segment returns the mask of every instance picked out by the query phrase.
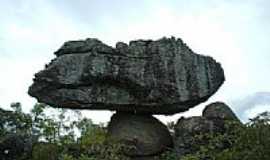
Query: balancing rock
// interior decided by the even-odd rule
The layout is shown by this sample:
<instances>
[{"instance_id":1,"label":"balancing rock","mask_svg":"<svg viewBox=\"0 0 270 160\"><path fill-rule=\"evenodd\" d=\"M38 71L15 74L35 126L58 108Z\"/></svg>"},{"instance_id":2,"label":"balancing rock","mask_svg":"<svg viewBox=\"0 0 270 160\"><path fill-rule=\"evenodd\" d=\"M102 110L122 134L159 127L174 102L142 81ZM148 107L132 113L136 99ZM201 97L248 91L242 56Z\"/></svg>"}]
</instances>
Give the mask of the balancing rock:
<instances>
[{"instance_id":1,"label":"balancing rock","mask_svg":"<svg viewBox=\"0 0 270 160\"><path fill-rule=\"evenodd\" d=\"M122 111L139 113L160 114L172 114L185 111L205 101L216 92L223 83L225 79L223 70L220 64L210 57L194 53L181 39L177 39L173 38L163 38L155 41L151 40L140 40L132 41L127 44L120 42L117 43L115 48L109 46L96 39L91 38L79 41L67 41L55 54L57 57L48 64L45 69L35 74L34 82L28 92L31 96L36 97L38 101L56 107L79 109L110 110Z\"/></svg>"}]
</instances>

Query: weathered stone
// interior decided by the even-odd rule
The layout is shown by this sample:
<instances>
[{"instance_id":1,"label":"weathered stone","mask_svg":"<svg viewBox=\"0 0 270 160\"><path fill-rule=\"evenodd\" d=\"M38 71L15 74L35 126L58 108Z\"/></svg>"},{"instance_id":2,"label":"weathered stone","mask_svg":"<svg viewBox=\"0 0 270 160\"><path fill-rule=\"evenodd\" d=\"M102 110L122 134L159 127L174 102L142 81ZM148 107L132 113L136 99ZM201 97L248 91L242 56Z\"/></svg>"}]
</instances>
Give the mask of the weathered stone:
<instances>
[{"instance_id":1,"label":"weathered stone","mask_svg":"<svg viewBox=\"0 0 270 160\"><path fill-rule=\"evenodd\" d=\"M97 39L93 38L89 38L84 41L71 41L65 42L63 46L57 51L56 50L55 55L60 56L66 54L74 54L79 53L77 54L91 52L108 53L113 53L114 51L115 50L111 47L103 43Z\"/></svg>"},{"instance_id":2,"label":"weathered stone","mask_svg":"<svg viewBox=\"0 0 270 160\"><path fill-rule=\"evenodd\" d=\"M202 113L203 117L205 117L209 119L216 119L233 120L239 120L232 110L231 110L229 106L222 102L215 102L206 106Z\"/></svg>"},{"instance_id":3,"label":"weathered stone","mask_svg":"<svg viewBox=\"0 0 270 160\"><path fill-rule=\"evenodd\" d=\"M199 117L180 118L177 123L175 127L174 147L176 152L179 156L182 156L191 153L193 153L198 148L194 148L194 144L197 143L195 136L201 134L209 133L210 132L214 132L215 128L213 121L209 120L206 119L206 118L198 116Z\"/></svg>"},{"instance_id":4,"label":"weathered stone","mask_svg":"<svg viewBox=\"0 0 270 160\"><path fill-rule=\"evenodd\" d=\"M118 42L115 49L106 45L96 39L88 39L84 41L73 41L67 42L56 52L57 58L47 65L46 68L35 75L34 82L29 91L30 95L37 98L39 102L43 102L55 107L83 109L95 109L125 111L158 114L172 114L185 111L198 104L205 101L219 89L225 79L222 66L211 57L196 54L190 49L186 45L181 39L169 38L163 38L156 41L148 40L143 40L131 41L128 45L122 42Z\"/></svg>"},{"instance_id":5,"label":"weathered stone","mask_svg":"<svg viewBox=\"0 0 270 160\"><path fill-rule=\"evenodd\" d=\"M131 149L125 151L127 155L132 156L146 156L155 155L167 149L172 146L172 138L166 126L164 125L158 120L150 115L139 115L128 113L115 113L112 117L108 127L108 133L109 139L111 139L122 142L127 145L132 147Z\"/></svg>"},{"instance_id":6,"label":"weathered stone","mask_svg":"<svg viewBox=\"0 0 270 160\"><path fill-rule=\"evenodd\" d=\"M225 103L221 102L215 102L207 105L203 111L203 116L192 117L186 118L180 118L175 126L174 147L176 152L180 157L187 154L193 153L199 150L200 145L209 143L207 139L200 139L195 136L199 135L220 134L225 134L223 133L229 134L228 125L226 128L226 123L229 125L231 124L227 122L228 120L236 122L240 122L239 120L230 108ZM222 149L230 146L224 141L219 144L215 144ZM233 122L232 125L233 127Z\"/></svg>"}]
</instances>

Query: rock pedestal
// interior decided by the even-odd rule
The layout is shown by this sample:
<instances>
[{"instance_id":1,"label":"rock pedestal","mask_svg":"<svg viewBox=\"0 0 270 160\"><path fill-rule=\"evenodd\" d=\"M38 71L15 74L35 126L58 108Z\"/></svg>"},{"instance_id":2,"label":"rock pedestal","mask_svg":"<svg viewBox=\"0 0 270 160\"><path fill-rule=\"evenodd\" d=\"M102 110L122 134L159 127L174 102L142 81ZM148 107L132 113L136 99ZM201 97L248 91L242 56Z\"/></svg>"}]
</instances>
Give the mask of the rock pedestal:
<instances>
[{"instance_id":1,"label":"rock pedestal","mask_svg":"<svg viewBox=\"0 0 270 160\"><path fill-rule=\"evenodd\" d=\"M194 53L181 39L177 39L173 38L163 38L155 41L151 40L136 40L128 43L118 42L115 47L108 46L97 39L91 38L84 40L66 42L59 50L55 52L56 57L47 65L45 69L35 74L34 82L30 87L28 93L39 101L55 107L77 109L110 110L118 112L112 118L108 128L110 137L135 146L135 149L125 153L131 156L144 156L155 155L172 146L172 139L168 130L163 124L151 115L158 114L168 115L186 111L191 108L205 101L215 93L223 83L225 79L223 70L220 64L211 57ZM181 129L192 125L193 128L202 121L202 128L207 127L213 124L204 118L180 121L183 125Z\"/></svg>"},{"instance_id":2,"label":"rock pedestal","mask_svg":"<svg viewBox=\"0 0 270 160\"><path fill-rule=\"evenodd\" d=\"M131 149L126 151L126 154L133 157L155 155L173 146L172 138L166 126L154 117L150 115L137 115L129 113L115 113L112 117L108 127L108 135L111 139L123 142L125 144L131 147Z\"/></svg>"}]
</instances>

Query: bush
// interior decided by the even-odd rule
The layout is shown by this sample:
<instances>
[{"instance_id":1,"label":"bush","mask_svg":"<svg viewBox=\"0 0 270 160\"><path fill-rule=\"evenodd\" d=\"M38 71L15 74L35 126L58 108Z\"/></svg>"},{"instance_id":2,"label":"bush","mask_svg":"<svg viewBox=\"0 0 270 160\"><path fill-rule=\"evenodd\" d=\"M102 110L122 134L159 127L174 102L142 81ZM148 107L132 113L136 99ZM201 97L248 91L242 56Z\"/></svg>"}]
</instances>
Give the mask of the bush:
<instances>
[{"instance_id":1,"label":"bush","mask_svg":"<svg viewBox=\"0 0 270 160\"><path fill-rule=\"evenodd\" d=\"M89 119L85 119L70 123L72 126L67 126L61 121L57 121L52 118L47 117L43 112L44 106L40 105L36 106L32 114L26 114L21 111L21 107L19 103L12 104L14 111L5 111L0 109L0 151L1 149L0 159L7 159L5 151L8 146L14 147L14 150L10 149L8 150L11 156L8 159L24 160L32 155L32 160L120 160L128 160L129 158L124 153L130 149L135 149L131 146L127 146L112 139L107 139L107 129L102 125L96 125ZM180 158L173 150L168 151L155 158L157 160L270 160L270 113L266 112L253 119L248 123L244 125L237 122L226 122L225 128L225 132L202 134L196 135L192 141L194 152L185 156ZM7 138L9 134L26 135L30 137L40 137L46 140L52 138L51 143L47 142L37 143L37 144L20 137L15 140L12 138ZM81 134L80 138L76 139L74 134L75 125ZM68 131L69 134L64 134L60 131ZM31 144L35 144L32 151L30 146L34 146ZM53 123L46 124L45 121ZM174 125L170 124L171 128ZM51 124L58 124L56 125L49 125Z\"/></svg>"},{"instance_id":2,"label":"bush","mask_svg":"<svg viewBox=\"0 0 270 160\"><path fill-rule=\"evenodd\" d=\"M63 160L102 160L100 159L109 160L128 160L129 158L124 155L123 152L124 150L130 148L123 144L107 138L107 132L105 128L101 125L89 125L82 134L80 139L76 145L74 144L75 148L77 145L79 149L76 150L80 152L80 155L74 154L67 148L63 153L63 156L61 156Z\"/></svg>"},{"instance_id":3,"label":"bush","mask_svg":"<svg viewBox=\"0 0 270 160\"><path fill-rule=\"evenodd\" d=\"M106 130L104 128L97 126L93 126L89 128L88 128L86 132L82 135L80 139L81 139L81 147L84 149L88 148L90 146L100 144L104 144L106 140Z\"/></svg>"},{"instance_id":4,"label":"bush","mask_svg":"<svg viewBox=\"0 0 270 160\"><path fill-rule=\"evenodd\" d=\"M178 155L172 150L168 150L170 151L167 151L163 153L159 156L157 156L156 155L155 160L180 160Z\"/></svg>"},{"instance_id":5,"label":"bush","mask_svg":"<svg viewBox=\"0 0 270 160\"><path fill-rule=\"evenodd\" d=\"M234 137L235 139L233 145L232 143L232 147L225 150L218 154L217 153L217 158L220 158L220 160L226 160L230 158L233 158L237 160L252 160L256 159L261 160L269 160L270 158L270 113L268 112L264 112L257 117L251 120L246 126L241 128L237 130L237 132Z\"/></svg>"},{"instance_id":6,"label":"bush","mask_svg":"<svg viewBox=\"0 0 270 160\"><path fill-rule=\"evenodd\" d=\"M245 125L235 122L226 122L226 132L217 134L210 134L198 135L195 137L197 141L203 140L207 140L208 143L198 145L192 147L199 147L199 149L196 153L187 155L180 160L195 160L199 159L216 160L269 160L270 158L270 112L266 112L261 114L255 118L250 120L250 122Z\"/></svg>"},{"instance_id":7,"label":"bush","mask_svg":"<svg viewBox=\"0 0 270 160\"><path fill-rule=\"evenodd\" d=\"M55 144L45 143L38 143L40 144L36 144L33 149L32 154L32 160L58 160L59 151L59 147Z\"/></svg>"}]
</instances>

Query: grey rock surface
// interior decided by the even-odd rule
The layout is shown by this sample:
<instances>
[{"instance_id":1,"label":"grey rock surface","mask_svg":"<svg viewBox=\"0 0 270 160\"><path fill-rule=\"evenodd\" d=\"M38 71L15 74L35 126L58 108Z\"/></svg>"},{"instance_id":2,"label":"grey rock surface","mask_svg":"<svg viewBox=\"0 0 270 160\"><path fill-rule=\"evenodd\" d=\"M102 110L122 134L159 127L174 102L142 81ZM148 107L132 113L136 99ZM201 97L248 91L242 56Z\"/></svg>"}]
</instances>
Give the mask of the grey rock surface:
<instances>
[{"instance_id":1,"label":"grey rock surface","mask_svg":"<svg viewBox=\"0 0 270 160\"><path fill-rule=\"evenodd\" d=\"M175 133L174 138L174 148L176 152L180 157L187 154L194 153L199 150L200 144L207 144L209 140L205 139L200 139L195 136L201 135L220 134L229 134L229 129L232 129L232 127L226 127L226 124L230 125L232 121L237 123L241 122L230 108L229 106L222 102L215 102L206 106L203 112L202 116L196 116L187 118L181 117L178 121L174 128ZM220 144L215 144L222 148L230 147L224 142L220 142Z\"/></svg>"},{"instance_id":2,"label":"grey rock surface","mask_svg":"<svg viewBox=\"0 0 270 160\"><path fill-rule=\"evenodd\" d=\"M122 142L127 145L133 148L125 151L128 156L134 156L132 157L141 156L146 156L155 155L171 147L172 147L172 138L166 126L154 117L150 115L139 115L128 113L115 113L112 117L110 122L108 126L108 135L110 139Z\"/></svg>"},{"instance_id":3,"label":"grey rock surface","mask_svg":"<svg viewBox=\"0 0 270 160\"><path fill-rule=\"evenodd\" d=\"M172 114L185 111L198 104L205 101L218 90L225 80L223 70L220 64L210 57L194 53L181 39L177 39L173 38L163 38L155 41L149 40L141 40L131 41L128 45L122 42L118 42L115 48L109 46L96 39L87 39L84 41L71 41L67 42L55 53L57 57L48 64L45 69L35 74L34 82L28 92L31 96L36 97L38 101L48 104L54 107L85 109L108 110L126 111L157 114Z\"/></svg>"},{"instance_id":4,"label":"grey rock surface","mask_svg":"<svg viewBox=\"0 0 270 160\"><path fill-rule=\"evenodd\" d=\"M196 149L198 148L194 148L194 144L199 145L198 140L197 142L195 136L198 135L213 132L214 132L215 128L213 121L212 121L200 116L197 117L181 118L180 118L175 126L174 146L176 152L179 156L180 157L187 154L193 153L198 150Z\"/></svg>"},{"instance_id":5,"label":"grey rock surface","mask_svg":"<svg viewBox=\"0 0 270 160\"><path fill-rule=\"evenodd\" d=\"M239 120L235 114L231 109L229 106L222 102L215 102L206 106L204 110L203 111L202 116L207 118L210 119L216 119L233 120Z\"/></svg>"}]
</instances>

